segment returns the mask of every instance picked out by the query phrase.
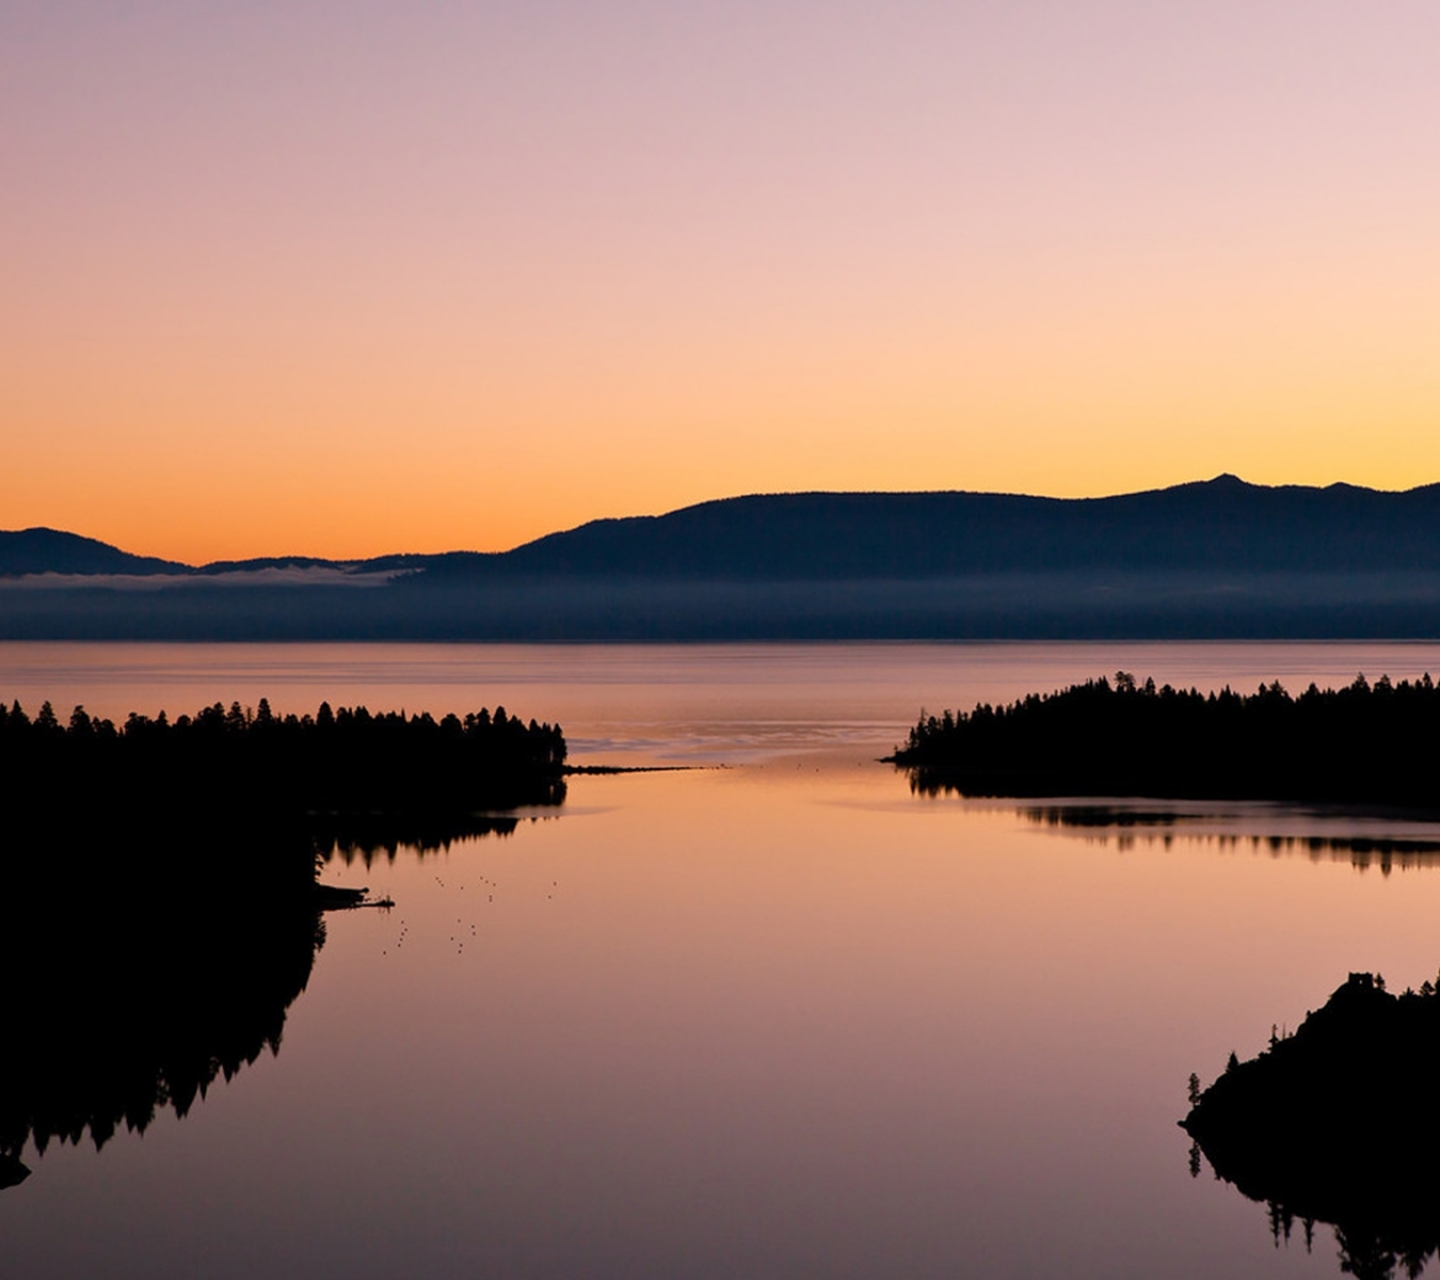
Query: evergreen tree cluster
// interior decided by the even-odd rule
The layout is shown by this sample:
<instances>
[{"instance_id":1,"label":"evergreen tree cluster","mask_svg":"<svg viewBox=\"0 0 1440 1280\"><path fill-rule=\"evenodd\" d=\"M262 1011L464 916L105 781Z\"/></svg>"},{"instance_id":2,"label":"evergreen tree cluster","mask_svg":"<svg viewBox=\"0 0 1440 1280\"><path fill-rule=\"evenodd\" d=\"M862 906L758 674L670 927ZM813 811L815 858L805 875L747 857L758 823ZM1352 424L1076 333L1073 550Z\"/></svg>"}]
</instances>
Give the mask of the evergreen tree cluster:
<instances>
[{"instance_id":1,"label":"evergreen tree cluster","mask_svg":"<svg viewBox=\"0 0 1440 1280\"><path fill-rule=\"evenodd\" d=\"M509 716L503 707L435 720L429 713L372 713L362 706L333 710L323 702L315 716L275 715L263 698L255 710L218 703L172 721L162 712L156 719L132 713L120 726L76 708L63 725L47 702L32 720L18 703L0 710L0 780L9 808L59 822L74 813L117 814L133 809L205 812L208 819L226 811L294 816L341 813L442 812L556 801L567 750L561 728Z\"/></svg>"},{"instance_id":2,"label":"evergreen tree cluster","mask_svg":"<svg viewBox=\"0 0 1440 1280\"><path fill-rule=\"evenodd\" d=\"M1007 706L980 704L971 713L922 717L891 760L912 770L913 785L921 790L955 789L975 795L1093 795L1286 800L1440 809L1440 690L1429 676L1393 684L1386 676L1371 684L1362 675L1345 688L1321 690L1314 684L1294 697L1276 681L1247 696L1227 688L1207 694L1136 679L1122 670L1112 682L1103 677L1047 695L1032 694Z\"/></svg>"},{"instance_id":3,"label":"evergreen tree cluster","mask_svg":"<svg viewBox=\"0 0 1440 1280\"><path fill-rule=\"evenodd\" d=\"M1428 980L1416 991L1391 994L1378 974L1352 973L1321 1009L1313 1011L1291 1035L1272 1029L1268 1048L1245 1062L1232 1052L1224 1072L1204 1091L1192 1075L1189 1112L1181 1123L1215 1171L1249 1198L1269 1205L1273 1230L1288 1237L1296 1220L1304 1224L1307 1242L1317 1221L1334 1226L1343 1272L1370 1280L1390 1280L1398 1271L1417 1277L1440 1251L1440 1167L1432 1157L1440 1138L1440 1101L1433 1086L1440 1069L1440 996Z\"/></svg>"}]
</instances>

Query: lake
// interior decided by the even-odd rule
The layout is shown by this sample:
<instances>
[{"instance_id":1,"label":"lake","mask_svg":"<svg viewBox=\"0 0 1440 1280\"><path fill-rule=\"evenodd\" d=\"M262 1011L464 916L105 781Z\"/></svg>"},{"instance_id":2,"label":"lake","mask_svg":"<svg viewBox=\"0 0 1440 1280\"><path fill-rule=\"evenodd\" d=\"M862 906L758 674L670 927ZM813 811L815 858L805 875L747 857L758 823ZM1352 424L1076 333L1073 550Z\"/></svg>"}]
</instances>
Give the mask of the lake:
<instances>
[{"instance_id":1,"label":"lake","mask_svg":"<svg viewBox=\"0 0 1440 1280\"><path fill-rule=\"evenodd\" d=\"M904 775L879 762L920 712L1005 698L1120 669L1201 688L1440 673L1440 645L1152 644L597 646L0 644L0 697L111 716L267 697L278 711L313 710L319 701L440 712L496 705L565 726L574 762L688 768L572 779L561 809L524 811L515 827L439 849L330 860L323 879L393 898L394 909L332 912L306 988L289 1007L279 1048L213 1085L182 1119L163 1109L144 1133L25 1152L30 1178L0 1192L1 1273L18 1276L688 1276L1283 1277L1339 1274L1331 1231L1273 1239L1267 1209L1190 1165L1185 1082L1262 1049L1274 1023L1292 1028L1353 970L1380 970L1395 989L1436 977L1440 948L1440 827L1255 805L1132 805L1127 826L1090 825L1064 804L913 796Z\"/></svg>"}]
</instances>

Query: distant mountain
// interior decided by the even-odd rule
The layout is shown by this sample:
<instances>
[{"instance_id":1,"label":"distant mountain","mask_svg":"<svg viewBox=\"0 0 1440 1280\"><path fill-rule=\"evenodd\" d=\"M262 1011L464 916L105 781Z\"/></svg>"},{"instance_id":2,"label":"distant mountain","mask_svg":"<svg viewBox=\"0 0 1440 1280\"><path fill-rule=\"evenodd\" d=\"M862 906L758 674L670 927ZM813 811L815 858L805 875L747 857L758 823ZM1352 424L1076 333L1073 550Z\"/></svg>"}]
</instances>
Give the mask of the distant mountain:
<instances>
[{"instance_id":1,"label":"distant mountain","mask_svg":"<svg viewBox=\"0 0 1440 1280\"><path fill-rule=\"evenodd\" d=\"M157 558L132 555L103 542L71 533L40 527L17 531L0 531L0 576L10 577L31 574L53 573L88 575L137 575L182 574L192 572L189 566Z\"/></svg>"},{"instance_id":2,"label":"distant mountain","mask_svg":"<svg viewBox=\"0 0 1440 1280\"><path fill-rule=\"evenodd\" d=\"M269 569L327 569L351 574L404 573L417 586L492 577L746 581L912 580L1001 573L1118 569L1137 571L1356 572L1440 569L1440 484L1392 493L1347 485L1266 487L1223 474L1213 480L1112 497L1068 499L970 492L774 494L709 501L662 515L595 520L500 553L394 554L356 562L297 556L215 562L199 567L126 553L102 542L48 529L0 532L0 574L240 574Z\"/></svg>"},{"instance_id":3,"label":"distant mountain","mask_svg":"<svg viewBox=\"0 0 1440 1280\"><path fill-rule=\"evenodd\" d=\"M420 569L447 557L443 556L399 554L360 561L341 561L300 555L211 562L198 567L158 558L134 555L99 540L41 527L18 531L0 531L0 577L52 574L91 576L132 576L211 577L255 574L269 570L323 570L352 575L398 573Z\"/></svg>"},{"instance_id":4,"label":"distant mountain","mask_svg":"<svg viewBox=\"0 0 1440 1280\"><path fill-rule=\"evenodd\" d=\"M1440 638L1440 485L1394 493L1347 486L1270 488L1223 476L1207 482L1107 498L1073 500L958 492L759 495L709 502L660 516L595 521L503 552L388 556L352 563L291 556L189 567L130 555L95 541L43 529L0 535L0 639L800 640L805 639Z\"/></svg>"},{"instance_id":5,"label":"distant mountain","mask_svg":"<svg viewBox=\"0 0 1440 1280\"><path fill-rule=\"evenodd\" d=\"M1145 570L1345 571L1440 569L1440 484L1397 493L1337 484L1325 488L1257 486L1226 474L1210 481L1106 498L1061 499L990 493L810 493L748 496L708 502L655 517L599 520L539 539L503 554L438 556L416 580L495 575L725 580L908 580L977 574L1108 569Z\"/></svg>"}]
</instances>

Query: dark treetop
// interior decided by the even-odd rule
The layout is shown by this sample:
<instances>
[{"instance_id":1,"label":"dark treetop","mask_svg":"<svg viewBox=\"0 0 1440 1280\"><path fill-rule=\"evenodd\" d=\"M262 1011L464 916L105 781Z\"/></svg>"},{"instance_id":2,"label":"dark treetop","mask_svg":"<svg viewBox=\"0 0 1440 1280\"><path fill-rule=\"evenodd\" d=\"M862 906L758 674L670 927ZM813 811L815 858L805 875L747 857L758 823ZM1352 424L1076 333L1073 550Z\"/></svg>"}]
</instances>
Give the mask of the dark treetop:
<instances>
[{"instance_id":1,"label":"dark treetop","mask_svg":"<svg viewBox=\"0 0 1440 1280\"><path fill-rule=\"evenodd\" d=\"M1090 795L1283 800L1440 809L1440 691L1429 678L1396 684L1383 677L1373 685L1361 677L1340 691L1311 688L1294 698L1276 682L1246 696L1227 689L1209 694L1144 683L1121 671L1113 684L1104 677L1048 695L1033 694L1008 706L980 705L967 714L922 717L892 760L912 770L913 785L922 790L953 789L976 795Z\"/></svg>"},{"instance_id":2,"label":"dark treetop","mask_svg":"<svg viewBox=\"0 0 1440 1280\"><path fill-rule=\"evenodd\" d=\"M323 703L316 716L274 716L263 698L255 712L219 703L174 721L131 714L119 727L76 708L66 724L59 723L47 703L33 720L17 705L0 712L0 784L10 810L40 814L47 825L61 824L77 813L112 815L159 807L203 812L211 822L222 813L314 819L336 814L440 814L558 800L567 745L559 727L509 717L503 708L436 720L428 714L370 713L365 707L335 711Z\"/></svg>"},{"instance_id":3,"label":"dark treetop","mask_svg":"<svg viewBox=\"0 0 1440 1280\"><path fill-rule=\"evenodd\" d=\"M1440 1093L1440 997L1428 981L1418 993L1387 994L1382 978L1356 973L1290 1036L1272 1034L1270 1048L1245 1063L1232 1054L1227 1070L1203 1093L1192 1076L1192 1109L1182 1123L1218 1175L1251 1199L1269 1204L1273 1229L1288 1236L1296 1219L1304 1224L1307 1243L1316 1221L1334 1225L1343 1271L1366 1280L1392 1277L1398 1267L1416 1277L1440 1249Z\"/></svg>"}]
</instances>

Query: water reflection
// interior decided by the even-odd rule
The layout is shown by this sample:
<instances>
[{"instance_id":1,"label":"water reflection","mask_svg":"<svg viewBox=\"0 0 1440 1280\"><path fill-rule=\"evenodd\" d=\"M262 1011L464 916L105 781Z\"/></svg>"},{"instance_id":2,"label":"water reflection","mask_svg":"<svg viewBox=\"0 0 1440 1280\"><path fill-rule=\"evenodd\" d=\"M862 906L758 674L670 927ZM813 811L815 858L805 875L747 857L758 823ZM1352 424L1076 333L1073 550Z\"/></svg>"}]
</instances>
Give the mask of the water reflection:
<instances>
[{"instance_id":1,"label":"water reflection","mask_svg":"<svg viewBox=\"0 0 1440 1280\"><path fill-rule=\"evenodd\" d=\"M1313 861L1344 861L1362 871L1376 865L1386 876L1394 869L1415 869L1440 866L1440 829L1429 835L1422 828L1431 824L1407 824L1402 833L1386 832L1383 819L1372 820L1357 831L1345 819L1316 814L1309 810L1279 806L1247 809L1216 806L1200 809L1151 808L1142 805L1056 804L1021 807L1017 812L1028 822L1106 844L1112 841L1121 851L1141 847L1171 848L1177 840L1227 851L1248 850L1273 856L1302 855ZM1285 824L1302 830L1282 830Z\"/></svg>"},{"instance_id":2,"label":"water reflection","mask_svg":"<svg viewBox=\"0 0 1440 1280\"><path fill-rule=\"evenodd\" d=\"M332 857L370 867L378 856L393 861L402 846L430 852L474 836L509 836L523 819L514 815L311 815L295 822L189 809L116 817L81 811L46 831L38 819L17 820L0 840L0 1022L6 1033L0 1061L0 1189L28 1178L27 1149L42 1157L53 1142L105 1146L121 1129L142 1134L165 1110L183 1118L220 1078L228 1082L267 1051L278 1055L289 1009L305 989L326 936L323 911L362 904L360 892L317 883L317 868ZM545 797L558 804L563 782Z\"/></svg>"},{"instance_id":3,"label":"water reflection","mask_svg":"<svg viewBox=\"0 0 1440 1280\"><path fill-rule=\"evenodd\" d=\"M448 850L458 841L490 836L505 837L513 835L522 820L518 816L501 814L436 816L375 814L359 820L354 818L317 820L312 827L317 850L323 861L338 860L348 867L358 862L368 869L381 857L388 863L393 863L403 847L421 856ZM556 804L563 798L563 783L559 783Z\"/></svg>"},{"instance_id":4,"label":"water reflection","mask_svg":"<svg viewBox=\"0 0 1440 1280\"><path fill-rule=\"evenodd\" d=\"M157 824L59 839L5 843L5 892L0 897L0 966L8 977L0 1000L7 1036L0 1062L0 1176L13 1184L26 1174L20 1158L29 1142L42 1155L52 1141L105 1145L121 1127L142 1133L165 1108L182 1117L220 1076L228 1080L268 1049L278 1053L288 1008L305 987L325 935L310 846L301 833L265 838L216 825L215 831L177 830Z\"/></svg>"}]
</instances>

